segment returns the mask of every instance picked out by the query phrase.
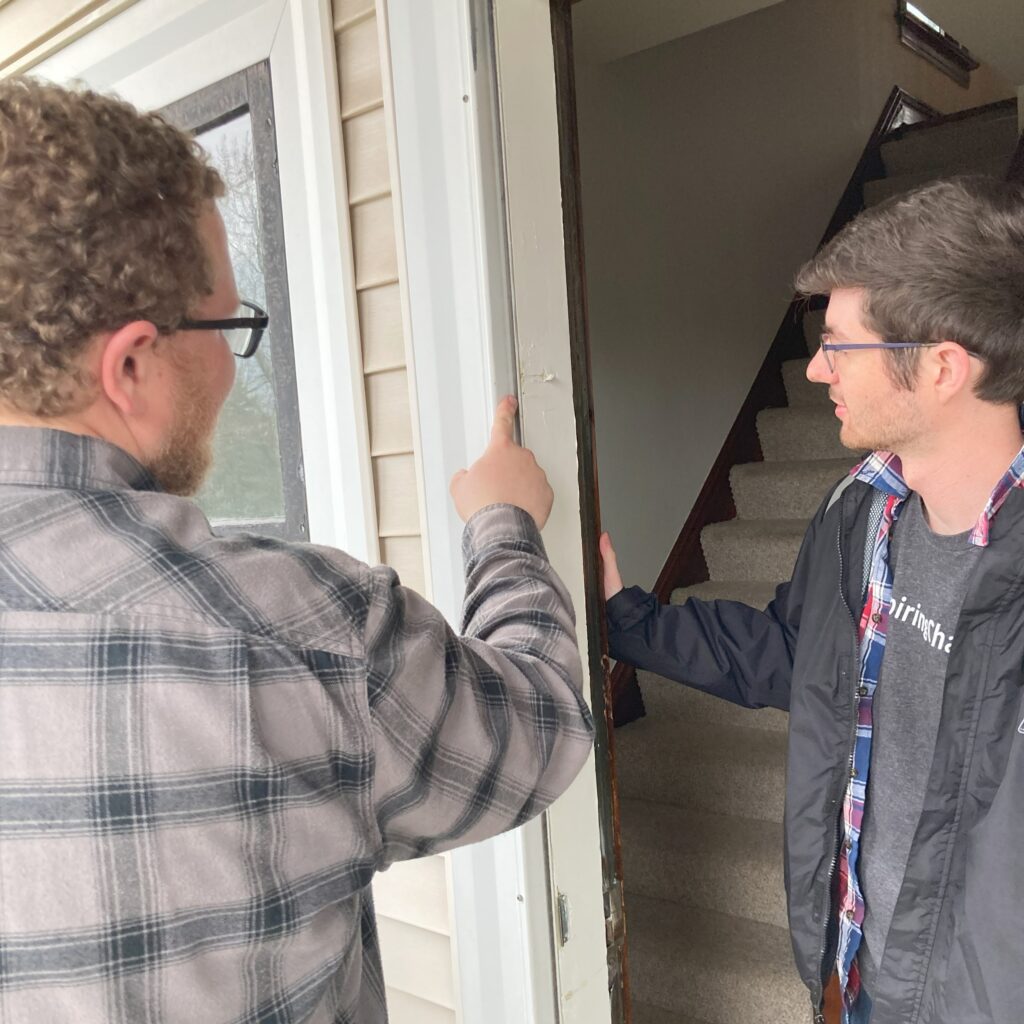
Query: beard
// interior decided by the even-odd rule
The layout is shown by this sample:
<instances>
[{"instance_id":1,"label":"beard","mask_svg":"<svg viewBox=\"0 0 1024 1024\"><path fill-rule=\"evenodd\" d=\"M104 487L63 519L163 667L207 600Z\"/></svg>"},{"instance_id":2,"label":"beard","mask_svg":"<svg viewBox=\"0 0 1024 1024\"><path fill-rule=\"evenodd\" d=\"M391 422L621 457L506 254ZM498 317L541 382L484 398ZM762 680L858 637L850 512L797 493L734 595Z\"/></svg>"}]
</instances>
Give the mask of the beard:
<instances>
[{"instance_id":1,"label":"beard","mask_svg":"<svg viewBox=\"0 0 1024 1024\"><path fill-rule=\"evenodd\" d=\"M209 471L213 460L213 437L217 419L218 407L209 394L200 386L199 381L182 376L174 383L174 405L178 412L160 451L149 460L146 467L164 491L172 495L191 497L197 493Z\"/></svg>"},{"instance_id":2,"label":"beard","mask_svg":"<svg viewBox=\"0 0 1024 1024\"><path fill-rule=\"evenodd\" d=\"M853 416L847 407L847 419L841 424L839 439L844 446L857 452L872 451L887 451L899 454L914 446L920 439L922 430L920 413L916 405L914 392L896 390L890 392L884 404L860 410L860 416Z\"/></svg>"}]
</instances>

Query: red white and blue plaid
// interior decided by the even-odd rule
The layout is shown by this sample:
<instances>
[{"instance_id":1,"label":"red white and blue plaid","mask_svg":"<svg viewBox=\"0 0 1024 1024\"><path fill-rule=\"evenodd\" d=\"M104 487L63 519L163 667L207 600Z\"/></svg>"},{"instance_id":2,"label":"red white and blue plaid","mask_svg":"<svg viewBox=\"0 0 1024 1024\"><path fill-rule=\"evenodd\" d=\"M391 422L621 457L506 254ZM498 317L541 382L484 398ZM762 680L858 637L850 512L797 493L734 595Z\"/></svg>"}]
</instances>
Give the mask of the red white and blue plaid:
<instances>
[{"instance_id":1,"label":"red white and blue plaid","mask_svg":"<svg viewBox=\"0 0 1024 1024\"><path fill-rule=\"evenodd\" d=\"M837 867L839 937L837 955L837 972L846 1010L852 1009L860 992L860 975L856 956L861 941L865 908L858 872L859 847L870 765L873 701L884 654L891 602L892 576L889 560L889 539L909 491L903 477L899 456L886 452L874 452L851 471L856 478L876 488L886 495L872 553L866 596L859 623L860 665L857 688L858 712L856 738L850 761L850 776L844 801L843 836ZM969 535L970 543L983 547L988 545L990 523L1013 488L1024 487L1024 451L1023 447L991 494L984 510Z\"/></svg>"}]
</instances>

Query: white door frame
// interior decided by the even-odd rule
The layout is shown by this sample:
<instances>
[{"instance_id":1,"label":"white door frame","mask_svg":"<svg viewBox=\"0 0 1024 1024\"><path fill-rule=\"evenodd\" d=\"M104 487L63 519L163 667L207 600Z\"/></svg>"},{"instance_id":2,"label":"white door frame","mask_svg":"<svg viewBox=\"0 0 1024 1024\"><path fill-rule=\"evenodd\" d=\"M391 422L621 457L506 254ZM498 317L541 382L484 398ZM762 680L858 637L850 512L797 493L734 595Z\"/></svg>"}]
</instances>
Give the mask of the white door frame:
<instances>
[{"instance_id":1,"label":"white door frame","mask_svg":"<svg viewBox=\"0 0 1024 1024\"><path fill-rule=\"evenodd\" d=\"M433 600L457 624L463 590L459 523L446 491L451 473L476 457L486 440L496 399L511 390L519 394L523 437L547 472L558 497L543 536L553 564L568 587L579 615L585 609L582 537L565 263L553 46L549 0L387 0L403 228L423 467ZM456 935L466 1024L602 1024L610 1020L596 776L592 758L569 790L542 818L515 832L452 854ZM554 920L559 895L569 913L569 940L562 946ZM585 666L588 662L586 621L577 630Z\"/></svg>"},{"instance_id":2,"label":"white door frame","mask_svg":"<svg viewBox=\"0 0 1024 1024\"><path fill-rule=\"evenodd\" d=\"M550 477L558 499L544 534L551 559L583 614L583 571L550 14L547 0L380 0L391 45L400 204L421 450L432 598L457 627L462 600L461 527L446 492L450 475L476 457L486 441L496 398L510 390L519 393L523 435ZM311 538L376 561L368 453L332 27L327 0L142 0L32 69L58 82L77 78L146 107L157 108L269 57L271 65ZM452 854L454 931L465 1024L603 1024L610 1019L595 773L592 759L566 794L543 817L514 832ZM569 940L561 946L554 922L557 893L569 912ZM587 623L580 621L578 633L586 665Z\"/></svg>"}]
</instances>

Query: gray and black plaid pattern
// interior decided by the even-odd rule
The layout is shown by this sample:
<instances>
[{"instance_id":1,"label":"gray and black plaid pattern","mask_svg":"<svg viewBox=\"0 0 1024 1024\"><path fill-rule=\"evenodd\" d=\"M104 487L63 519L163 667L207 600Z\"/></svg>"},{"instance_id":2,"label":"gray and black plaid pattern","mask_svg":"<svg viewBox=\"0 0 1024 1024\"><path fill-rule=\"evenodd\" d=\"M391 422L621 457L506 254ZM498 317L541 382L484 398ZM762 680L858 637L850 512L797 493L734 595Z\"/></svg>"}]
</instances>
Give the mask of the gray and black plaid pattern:
<instances>
[{"instance_id":1,"label":"gray and black plaid pattern","mask_svg":"<svg viewBox=\"0 0 1024 1024\"><path fill-rule=\"evenodd\" d=\"M388 1018L369 882L387 864L485 838L526 821L563 792L587 758L592 738L569 596L551 568L531 517L512 506L494 506L475 515L463 535L468 584L462 638L386 567L372 569L333 549L254 537L216 538L194 503L162 493L133 458L103 441L50 430L0 427L0 1023L161 1024L312 1022L379 1024Z\"/></svg>"}]
</instances>

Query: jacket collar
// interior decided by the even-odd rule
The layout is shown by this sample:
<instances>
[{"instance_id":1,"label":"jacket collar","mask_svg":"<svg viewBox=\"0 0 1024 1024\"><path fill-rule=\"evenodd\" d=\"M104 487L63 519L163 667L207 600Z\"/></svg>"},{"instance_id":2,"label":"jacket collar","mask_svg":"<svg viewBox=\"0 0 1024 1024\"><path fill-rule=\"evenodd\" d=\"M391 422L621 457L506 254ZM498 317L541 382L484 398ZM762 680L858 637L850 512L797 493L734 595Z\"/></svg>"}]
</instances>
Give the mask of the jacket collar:
<instances>
[{"instance_id":1,"label":"jacket collar","mask_svg":"<svg viewBox=\"0 0 1024 1024\"><path fill-rule=\"evenodd\" d=\"M877 451L868 456L850 472L855 478L885 493L903 500L909 495L910 491L902 475L902 468L900 458L892 452ZM980 547L988 546L992 522L1013 489L1024 488L1024 445L992 492L981 515L972 529L969 538L970 543Z\"/></svg>"}]
</instances>

